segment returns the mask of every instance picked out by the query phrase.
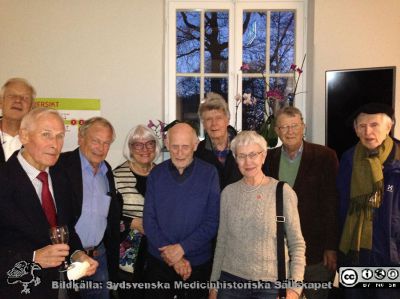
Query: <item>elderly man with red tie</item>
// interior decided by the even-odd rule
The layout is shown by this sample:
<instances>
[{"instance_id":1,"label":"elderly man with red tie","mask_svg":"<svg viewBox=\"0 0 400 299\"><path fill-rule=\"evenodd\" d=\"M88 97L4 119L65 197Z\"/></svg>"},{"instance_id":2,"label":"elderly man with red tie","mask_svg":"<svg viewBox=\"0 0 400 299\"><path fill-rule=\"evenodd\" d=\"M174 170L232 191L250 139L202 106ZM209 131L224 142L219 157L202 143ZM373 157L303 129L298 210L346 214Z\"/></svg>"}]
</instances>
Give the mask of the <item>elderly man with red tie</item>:
<instances>
[{"instance_id":1,"label":"elderly man with red tie","mask_svg":"<svg viewBox=\"0 0 400 299\"><path fill-rule=\"evenodd\" d=\"M61 279L57 268L70 256L72 261L87 261L90 265L85 274L90 275L96 272L97 262L84 253L79 237L74 231L71 201L71 194L63 173L52 168L59 156L64 142L65 129L63 120L57 111L39 108L29 112L22 121L19 133L23 149L9 159L0 170L0 298L54 298L58 298L58 288L53 288L52 283ZM49 229L58 225L67 225L69 229L69 244L51 244ZM22 283L25 274L31 274L35 279L35 283L28 284L28 295L22 294L22 285L18 285L16 278ZM29 273L23 273L27 270L20 265L32 266L34 262L36 271Z\"/></svg>"}]
</instances>

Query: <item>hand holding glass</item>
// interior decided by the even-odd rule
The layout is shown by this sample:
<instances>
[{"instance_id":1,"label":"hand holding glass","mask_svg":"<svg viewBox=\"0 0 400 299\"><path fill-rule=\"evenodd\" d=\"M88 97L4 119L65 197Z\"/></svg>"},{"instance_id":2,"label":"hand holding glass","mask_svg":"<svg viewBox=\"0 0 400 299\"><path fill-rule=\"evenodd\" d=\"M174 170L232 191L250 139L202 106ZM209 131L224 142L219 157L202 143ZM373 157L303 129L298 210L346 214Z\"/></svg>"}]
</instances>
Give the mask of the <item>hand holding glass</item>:
<instances>
[{"instance_id":1,"label":"hand holding glass","mask_svg":"<svg viewBox=\"0 0 400 299\"><path fill-rule=\"evenodd\" d=\"M69 233L68 229L69 228L65 225L61 226L58 226L50 228L49 233L50 233L50 237L52 244L68 244ZM68 263L66 259L63 264L60 265L59 272L63 272L67 271L68 265Z\"/></svg>"}]
</instances>

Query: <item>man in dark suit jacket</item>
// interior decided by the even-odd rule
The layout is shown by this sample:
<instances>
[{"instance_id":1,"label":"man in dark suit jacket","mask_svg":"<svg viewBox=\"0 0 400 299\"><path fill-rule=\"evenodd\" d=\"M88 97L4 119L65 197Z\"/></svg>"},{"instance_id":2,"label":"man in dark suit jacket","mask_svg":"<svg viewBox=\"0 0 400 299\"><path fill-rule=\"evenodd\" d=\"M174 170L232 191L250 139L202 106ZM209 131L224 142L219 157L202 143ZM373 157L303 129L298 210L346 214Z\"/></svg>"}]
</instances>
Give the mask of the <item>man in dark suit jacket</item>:
<instances>
[{"instance_id":1,"label":"man in dark suit jacket","mask_svg":"<svg viewBox=\"0 0 400 299\"><path fill-rule=\"evenodd\" d=\"M0 154L0 165L5 163L15 151L21 149L21 143L18 134L22 118L31 110L36 93L32 85L26 80L22 78L11 78L3 85L0 91L0 107L2 110L2 117L0 120L0 135L1 139Z\"/></svg>"},{"instance_id":2,"label":"man in dark suit jacket","mask_svg":"<svg viewBox=\"0 0 400 299\"><path fill-rule=\"evenodd\" d=\"M0 165L4 164L6 162L5 157L4 151L2 145L0 148Z\"/></svg>"},{"instance_id":3,"label":"man in dark suit jacket","mask_svg":"<svg viewBox=\"0 0 400 299\"><path fill-rule=\"evenodd\" d=\"M55 164L61 151L64 139L65 130L63 120L56 111L41 108L30 111L21 123L20 136L24 149L12 156L0 170L0 273L1 279L0 298L58 298L58 289L52 286L52 281L59 281L60 277L58 268L72 252L72 259L82 261L87 260L91 266L85 274L90 275L94 273L98 263L87 256L82 249L82 245L73 227L71 200L67 182L63 177L63 173L54 171L54 169L49 167ZM48 216L42 207L44 200L42 183L37 177L42 171L50 174L49 184L51 196L50 200L54 202L57 225L69 225L69 244L51 244L49 232L50 227ZM22 294L23 287L22 282L28 283L29 295ZM27 269L31 269L31 272L24 273ZM31 262L37 263L39 267Z\"/></svg>"},{"instance_id":4,"label":"man in dark suit jacket","mask_svg":"<svg viewBox=\"0 0 400 299\"><path fill-rule=\"evenodd\" d=\"M79 129L79 148L70 152L62 153L57 166L65 171L74 195L73 209L76 223L75 227L84 247L91 256L98 261L100 265L96 273L91 279L95 281L103 281L103 287L107 280L117 281L119 262L119 227L122 205L122 198L116 190L111 167L105 160L111 144L115 138L114 128L105 118L95 117L86 121ZM81 292L82 297L96 296L96 298L109 298L109 293L106 288L95 294L96 290ZM91 189L89 182L94 183L95 187Z\"/></svg>"},{"instance_id":5,"label":"man in dark suit jacket","mask_svg":"<svg viewBox=\"0 0 400 299\"><path fill-rule=\"evenodd\" d=\"M268 151L266 161L263 167L265 173L277 179L285 181L293 188L298 197L298 207L302 231L306 244L306 261L307 263L304 281L330 281L336 268L336 252L338 244L338 221L337 217L338 195L336 187L336 178L338 170L338 161L335 152L327 147L303 141L305 125L300 110L294 107L285 107L276 114L276 131L283 145ZM306 298L327 298L329 290L305 290Z\"/></svg>"}]
</instances>

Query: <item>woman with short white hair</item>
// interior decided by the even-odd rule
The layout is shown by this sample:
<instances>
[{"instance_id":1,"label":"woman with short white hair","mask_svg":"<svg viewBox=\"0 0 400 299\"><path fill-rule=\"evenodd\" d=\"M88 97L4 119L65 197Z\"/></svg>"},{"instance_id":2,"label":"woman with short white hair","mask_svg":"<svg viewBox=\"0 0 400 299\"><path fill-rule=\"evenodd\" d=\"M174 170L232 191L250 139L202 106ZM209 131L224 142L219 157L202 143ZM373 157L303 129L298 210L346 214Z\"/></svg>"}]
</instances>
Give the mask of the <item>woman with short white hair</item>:
<instances>
[{"instance_id":1,"label":"woman with short white hair","mask_svg":"<svg viewBox=\"0 0 400 299\"><path fill-rule=\"evenodd\" d=\"M276 282L278 278L277 253L276 192L278 181L273 178L263 175L262 166L266 158L267 146L265 139L254 131L242 131L231 141L231 149L243 178L239 181L229 185L222 191L221 198L220 221L216 248L211 279L212 281L241 282L255 281ZM301 231L297 205L297 198L295 193L287 183L283 188L283 214L285 218L284 228L286 241L285 249L287 278L302 282L305 268L305 243ZM271 289L219 289L221 290L211 289L209 298L216 298L218 293L218 299L239 298L261 298L276 299L279 290L272 287ZM301 288L288 288L286 292L286 298L297 299L301 293Z\"/></svg>"}]
</instances>

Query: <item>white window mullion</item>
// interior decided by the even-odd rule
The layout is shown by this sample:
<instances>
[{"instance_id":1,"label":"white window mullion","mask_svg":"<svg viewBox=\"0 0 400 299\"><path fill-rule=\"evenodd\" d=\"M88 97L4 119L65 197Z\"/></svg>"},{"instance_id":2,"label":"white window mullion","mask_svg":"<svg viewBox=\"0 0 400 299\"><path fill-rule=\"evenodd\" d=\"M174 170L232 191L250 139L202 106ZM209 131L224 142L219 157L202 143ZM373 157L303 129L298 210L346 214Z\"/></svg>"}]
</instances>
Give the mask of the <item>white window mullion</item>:
<instances>
[{"instance_id":1,"label":"white window mullion","mask_svg":"<svg viewBox=\"0 0 400 299\"><path fill-rule=\"evenodd\" d=\"M232 60L233 66L233 70L231 78L233 86L232 89L232 96L229 102L229 106L231 115L230 124L233 126L235 126L236 103L233 98L238 93L242 96L242 73L240 69L242 65L242 60L243 26L243 8L241 4L236 4L233 11L234 17L233 19L235 24L230 27L234 30L231 34L235 36L234 43L234 48L233 52L235 53ZM237 130L241 131L242 127L242 105L240 104L237 111Z\"/></svg>"},{"instance_id":2,"label":"white window mullion","mask_svg":"<svg viewBox=\"0 0 400 299\"><path fill-rule=\"evenodd\" d=\"M267 11L266 28L266 51L265 55L266 59L265 64L265 77L266 83L265 88L265 92L267 91L270 81L270 53L271 41L270 43L271 37L271 11Z\"/></svg>"},{"instance_id":3,"label":"white window mullion","mask_svg":"<svg viewBox=\"0 0 400 299\"><path fill-rule=\"evenodd\" d=\"M287 78L293 75L289 73L275 74L270 75L270 39L271 29L270 25L271 15L271 10L295 10L295 59L294 63L300 65L306 50L306 14L307 0L272 0L268 1L254 0L196 0L192 1L174 0L165 0L166 23L164 27L165 29L165 98L165 121L169 122L177 118L176 111L176 94L177 90L176 81L177 76L182 77L190 77L197 76L200 80L200 100L204 98L205 84L205 78L227 78L228 82L228 102L231 113L230 125L234 125L235 119L235 104L234 97L237 92L242 93L242 76L240 69L242 64L243 14L244 10L263 11L267 11L266 50L266 80L268 84L271 77L278 77ZM176 14L177 10L197 11L201 13L200 22L200 73L185 74L176 74ZM205 74L205 12L210 10L214 11L229 10L229 27L228 74L209 73ZM305 93L296 95L296 105L303 113L306 118L305 103ZM306 74L305 70L298 85L297 92L305 92L305 86ZM237 124L239 131L242 127L242 108L240 104L237 115ZM246 77L261 77L261 74L246 74Z\"/></svg>"},{"instance_id":4,"label":"white window mullion","mask_svg":"<svg viewBox=\"0 0 400 299\"><path fill-rule=\"evenodd\" d=\"M204 60L205 54L205 20L204 22L205 14L205 10L201 10L200 25L200 98L200 102L204 99L205 83L205 78L204 74L205 70L205 58ZM200 122L200 130L199 135L200 133L200 138L204 138L204 130L202 122Z\"/></svg>"},{"instance_id":5,"label":"white window mullion","mask_svg":"<svg viewBox=\"0 0 400 299\"><path fill-rule=\"evenodd\" d=\"M201 10L200 25L200 100L204 99L205 82L204 83L205 78L204 74L205 70L204 60L205 54L205 48L204 44L205 40L205 20L204 22L205 14L205 10Z\"/></svg>"}]
</instances>

